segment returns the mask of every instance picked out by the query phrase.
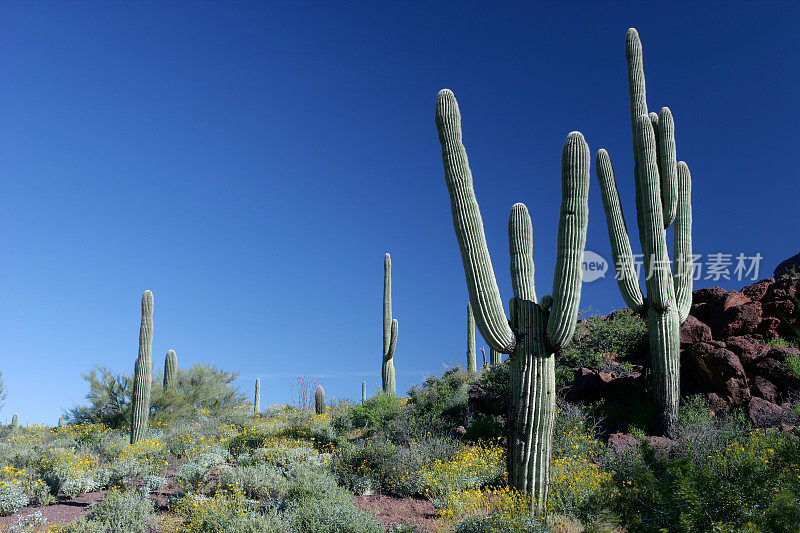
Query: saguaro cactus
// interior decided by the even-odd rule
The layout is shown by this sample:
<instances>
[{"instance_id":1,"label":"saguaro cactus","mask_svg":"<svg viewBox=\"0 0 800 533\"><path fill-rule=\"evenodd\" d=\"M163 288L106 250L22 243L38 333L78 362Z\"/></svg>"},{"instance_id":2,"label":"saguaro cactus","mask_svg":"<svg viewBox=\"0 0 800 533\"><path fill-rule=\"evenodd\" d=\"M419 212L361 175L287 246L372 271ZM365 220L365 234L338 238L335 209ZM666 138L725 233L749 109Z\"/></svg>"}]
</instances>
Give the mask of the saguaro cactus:
<instances>
[{"instance_id":1,"label":"saguaro cactus","mask_svg":"<svg viewBox=\"0 0 800 533\"><path fill-rule=\"evenodd\" d=\"M582 281L581 260L585 242L588 217L589 160L588 146L580 132L569 133L562 151L561 166L562 199L558 227L557 256L553 287L552 310L548 311L536 304L533 273L531 220L526 207L518 202L512 207L509 222L512 285L515 297L510 301L511 321L505 315L487 245L466 152L462 142L461 117L456 99L450 90L444 89L437 94L436 123L441 144L445 179L449 190L454 229L460 248L469 294L478 328L491 348L501 353L512 353L511 357L508 470L510 486L529 494L534 512L543 513L548 495L550 461L555 412L555 383L554 354L570 341L575 328Z\"/></svg>"},{"instance_id":2,"label":"saguaro cactus","mask_svg":"<svg viewBox=\"0 0 800 533\"><path fill-rule=\"evenodd\" d=\"M65 422L63 416L60 416L58 422L58 428L64 428L65 426Z\"/></svg>"},{"instance_id":3,"label":"saguaro cactus","mask_svg":"<svg viewBox=\"0 0 800 533\"><path fill-rule=\"evenodd\" d=\"M362 381L362 404L367 401L367 396L366 381Z\"/></svg>"},{"instance_id":4,"label":"saguaro cactus","mask_svg":"<svg viewBox=\"0 0 800 533\"><path fill-rule=\"evenodd\" d=\"M318 385L315 392L315 411L318 416L326 412L325 399L325 393L323 387L320 385Z\"/></svg>"},{"instance_id":5,"label":"saguaro cactus","mask_svg":"<svg viewBox=\"0 0 800 533\"><path fill-rule=\"evenodd\" d=\"M260 378L257 378L255 382L254 401L253 400L254 408L254 413L260 413L260 405L261 387Z\"/></svg>"},{"instance_id":6,"label":"saguaro cactus","mask_svg":"<svg viewBox=\"0 0 800 533\"><path fill-rule=\"evenodd\" d=\"M384 287L383 310L383 333L382 384L384 393L391 396L395 396L396 392L395 370L393 360L397 340L398 328L398 321L392 318L391 272L391 258L389 253L386 253L384 260Z\"/></svg>"},{"instance_id":7,"label":"saguaro cactus","mask_svg":"<svg viewBox=\"0 0 800 533\"><path fill-rule=\"evenodd\" d=\"M19 423L19 415L15 412L12 416L11 426L10 424L10 426L12 430L14 430L18 427Z\"/></svg>"},{"instance_id":8,"label":"saguaro cactus","mask_svg":"<svg viewBox=\"0 0 800 533\"><path fill-rule=\"evenodd\" d=\"M151 290L146 290L143 295L141 304L142 312L139 341L139 352L135 363L132 399L130 441L132 444L145 437L148 427L152 381L152 351L154 298Z\"/></svg>"},{"instance_id":9,"label":"saguaro cactus","mask_svg":"<svg viewBox=\"0 0 800 533\"><path fill-rule=\"evenodd\" d=\"M471 304L468 301L467 308L467 370L469 374L476 374L477 372L476 345L475 338L475 322Z\"/></svg>"},{"instance_id":10,"label":"saguaro cactus","mask_svg":"<svg viewBox=\"0 0 800 533\"><path fill-rule=\"evenodd\" d=\"M626 53L634 159L635 199L640 242L644 257L647 297L643 298L634 264L632 251L609 153L601 148L596 155L596 171L601 188L613 258L617 272L618 285L624 300L630 308L646 317L653 370L657 433L672 435L677 420L679 400L679 327L688 315L692 299L691 179L688 167L684 162L677 162L672 112L665 106L658 115L647 112L642 46L637 31L631 27L626 36ZM666 239L666 230L674 221L674 277L670 267Z\"/></svg>"},{"instance_id":11,"label":"saguaro cactus","mask_svg":"<svg viewBox=\"0 0 800 533\"><path fill-rule=\"evenodd\" d=\"M174 350L170 349L167 353L165 359L163 383L163 387L164 391L174 391L177 383L177 356Z\"/></svg>"},{"instance_id":12,"label":"saguaro cactus","mask_svg":"<svg viewBox=\"0 0 800 533\"><path fill-rule=\"evenodd\" d=\"M492 348L490 348L490 365L493 366L497 365L502 364L502 354Z\"/></svg>"}]
</instances>

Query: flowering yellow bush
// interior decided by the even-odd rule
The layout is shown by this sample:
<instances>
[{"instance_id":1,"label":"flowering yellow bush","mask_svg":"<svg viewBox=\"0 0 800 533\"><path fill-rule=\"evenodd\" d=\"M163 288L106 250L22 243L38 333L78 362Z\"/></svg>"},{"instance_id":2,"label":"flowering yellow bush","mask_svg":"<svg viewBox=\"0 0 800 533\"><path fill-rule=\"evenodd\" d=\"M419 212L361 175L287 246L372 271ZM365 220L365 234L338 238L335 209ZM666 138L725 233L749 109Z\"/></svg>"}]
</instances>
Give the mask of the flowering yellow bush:
<instances>
[{"instance_id":1,"label":"flowering yellow bush","mask_svg":"<svg viewBox=\"0 0 800 533\"><path fill-rule=\"evenodd\" d=\"M612 480L612 473L603 470L584 456L578 455L568 455L553 460L551 464L551 485L549 498L547 504L547 511L564 513L576 508L593 497L599 496Z\"/></svg>"},{"instance_id":2,"label":"flowering yellow bush","mask_svg":"<svg viewBox=\"0 0 800 533\"><path fill-rule=\"evenodd\" d=\"M448 459L433 461L421 470L426 495L435 499L446 498L451 492L480 487L486 484L495 483L503 480L506 472L505 453L503 448L494 444L481 443L475 446L462 448L456 455Z\"/></svg>"},{"instance_id":3,"label":"flowering yellow bush","mask_svg":"<svg viewBox=\"0 0 800 533\"><path fill-rule=\"evenodd\" d=\"M66 473L71 477L79 477L79 475L97 468L100 466L100 460L98 456L92 454L80 453L72 449L59 448L46 450L39 466L41 472L49 471Z\"/></svg>"},{"instance_id":4,"label":"flowering yellow bush","mask_svg":"<svg viewBox=\"0 0 800 533\"><path fill-rule=\"evenodd\" d=\"M484 517L488 519L483 524L485 532L506 531L510 529L519 529L530 514L530 502L528 497L512 488L504 486L455 492L451 493L436 519L436 529L440 531L452 530L457 523L470 518Z\"/></svg>"},{"instance_id":5,"label":"flowering yellow bush","mask_svg":"<svg viewBox=\"0 0 800 533\"><path fill-rule=\"evenodd\" d=\"M119 459L124 460L132 460L143 465L153 468L164 467L168 465L165 457L167 452L166 443L161 441L147 439L138 441L135 443L127 445L119 455Z\"/></svg>"},{"instance_id":6,"label":"flowering yellow bush","mask_svg":"<svg viewBox=\"0 0 800 533\"><path fill-rule=\"evenodd\" d=\"M184 521L175 529L179 533L195 533L203 531L217 531L224 530L226 524L236 517L242 517L251 511L251 507L247 502L242 492L236 487L230 487L217 492L213 498L197 494L190 494L179 500L171 510Z\"/></svg>"}]
</instances>

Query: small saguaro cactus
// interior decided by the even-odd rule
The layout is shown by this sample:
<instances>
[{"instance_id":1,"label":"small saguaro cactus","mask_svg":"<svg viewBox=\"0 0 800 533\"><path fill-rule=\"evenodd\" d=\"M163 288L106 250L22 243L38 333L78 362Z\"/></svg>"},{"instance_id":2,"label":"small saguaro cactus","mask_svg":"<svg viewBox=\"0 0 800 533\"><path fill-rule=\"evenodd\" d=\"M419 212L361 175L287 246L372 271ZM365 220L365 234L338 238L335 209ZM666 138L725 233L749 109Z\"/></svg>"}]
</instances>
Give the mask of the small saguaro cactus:
<instances>
[{"instance_id":1,"label":"small saguaro cactus","mask_svg":"<svg viewBox=\"0 0 800 533\"><path fill-rule=\"evenodd\" d=\"M10 427L13 430L17 428L19 424L19 416L17 412L12 415L12 419Z\"/></svg>"},{"instance_id":2,"label":"small saguaro cactus","mask_svg":"<svg viewBox=\"0 0 800 533\"><path fill-rule=\"evenodd\" d=\"M257 378L255 382L254 398L253 402L254 408L254 413L260 413L260 407L261 387L260 378Z\"/></svg>"},{"instance_id":3,"label":"small saguaro cactus","mask_svg":"<svg viewBox=\"0 0 800 533\"><path fill-rule=\"evenodd\" d=\"M65 426L65 422L63 416L60 416L58 422L58 428L64 428Z\"/></svg>"},{"instance_id":4,"label":"small saguaro cactus","mask_svg":"<svg viewBox=\"0 0 800 533\"><path fill-rule=\"evenodd\" d=\"M152 382L152 352L154 299L151 290L146 290L143 295L141 304L142 312L139 341L139 352L135 363L132 399L130 440L132 444L144 438L147 433L148 428Z\"/></svg>"},{"instance_id":5,"label":"small saguaro cactus","mask_svg":"<svg viewBox=\"0 0 800 533\"><path fill-rule=\"evenodd\" d=\"M326 412L325 399L325 393L323 387L319 384L316 389L315 396L315 411L318 416Z\"/></svg>"},{"instance_id":6,"label":"small saguaro cactus","mask_svg":"<svg viewBox=\"0 0 800 533\"><path fill-rule=\"evenodd\" d=\"M382 384L384 393L391 396L395 396L396 392L395 370L393 360L397 340L398 328L398 320L392 318L391 270L391 258L389 253L386 253L384 260L384 286L383 309L383 346L382 369Z\"/></svg>"},{"instance_id":7,"label":"small saguaro cactus","mask_svg":"<svg viewBox=\"0 0 800 533\"><path fill-rule=\"evenodd\" d=\"M467 308L467 370L469 374L476 374L477 372L476 345L475 340L475 322L471 304L468 301Z\"/></svg>"},{"instance_id":8,"label":"small saguaro cactus","mask_svg":"<svg viewBox=\"0 0 800 533\"><path fill-rule=\"evenodd\" d=\"M362 405L367 399L367 392L366 381L362 381Z\"/></svg>"},{"instance_id":9,"label":"small saguaro cactus","mask_svg":"<svg viewBox=\"0 0 800 533\"><path fill-rule=\"evenodd\" d=\"M588 218L589 149L580 132L569 133L563 148L561 158L561 178L562 198L559 216L552 310L544 309L536 303L532 249L532 223L526 207L518 202L512 207L509 222L511 274L514 297L510 303L510 321L506 318L487 245L466 152L462 141L461 118L457 102L451 90L444 89L438 93L436 105L436 122L441 145L445 179L449 191L454 229L460 248L470 300L478 328L489 346L498 352L511 354L508 471L508 485L529 495L533 512L543 514L547 502L552 441L555 417L555 378L554 355L568 343L575 329L582 282L582 261Z\"/></svg>"},{"instance_id":10,"label":"small saguaro cactus","mask_svg":"<svg viewBox=\"0 0 800 533\"><path fill-rule=\"evenodd\" d=\"M680 325L687 318L692 301L691 179L688 167L684 162L677 162L674 132L674 119L669 108L663 107L658 115L647 111L642 49L638 33L634 28L629 28L626 38L627 73L634 158L635 201L640 242L644 257L647 298L641 292L634 264L632 251L611 161L607 151L601 148L596 155L596 172L600 184L611 246L619 287L624 300L630 308L646 317L652 359L657 433L672 435L677 418L679 401ZM674 223L674 276L670 267L665 230Z\"/></svg>"},{"instance_id":11,"label":"small saguaro cactus","mask_svg":"<svg viewBox=\"0 0 800 533\"><path fill-rule=\"evenodd\" d=\"M177 356L174 350L170 349L167 353L165 359L163 383L163 387L164 391L174 391L177 383Z\"/></svg>"}]
</instances>

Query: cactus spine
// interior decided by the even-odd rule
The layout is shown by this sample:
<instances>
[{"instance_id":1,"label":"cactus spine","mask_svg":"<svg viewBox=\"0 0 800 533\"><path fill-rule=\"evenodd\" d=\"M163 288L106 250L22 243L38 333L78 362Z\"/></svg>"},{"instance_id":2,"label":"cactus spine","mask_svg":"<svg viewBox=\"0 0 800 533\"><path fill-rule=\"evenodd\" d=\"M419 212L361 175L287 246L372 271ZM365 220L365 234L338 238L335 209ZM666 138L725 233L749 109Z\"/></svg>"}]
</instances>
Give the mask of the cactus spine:
<instances>
[{"instance_id":1,"label":"cactus spine","mask_svg":"<svg viewBox=\"0 0 800 533\"><path fill-rule=\"evenodd\" d=\"M512 207L509 224L512 283L515 297L510 302L511 322L506 319L487 245L466 152L462 141L461 118L457 102L452 92L446 89L439 92L436 105L436 124L441 145L445 178L449 191L454 228L461 252L469 294L478 328L490 347L500 353L512 353L511 359L508 469L510 486L529 494L534 513L544 513L549 487L549 472L555 412L555 387L554 354L569 342L575 328L582 280L581 259L585 243L588 214L589 161L588 147L580 132L569 133L562 151L561 166L562 199L558 226L557 257L553 286L552 310L548 311L536 304L532 255L532 227L527 208L519 203Z\"/></svg>"},{"instance_id":2,"label":"cactus spine","mask_svg":"<svg viewBox=\"0 0 800 533\"><path fill-rule=\"evenodd\" d=\"M366 381L362 381L362 405L367 399L367 394Z\"/></svg>"},{"instance_id":3,"label":"cactus spine","mask_svg":"<svg viewBox=\"0 0 800 533\"><path fill-rule=\"evenodd\" d=\"M170 349L167 353L165 359L163 382L163 387L164 391L174 391L177 383L177 356L174 350Z\"/></svg>"},{"instance_id":4,"label":"cactus spine","mask_svg":"<svg viewBox=\"0 0 800 533\"><path fill-rule=\"evenodd\" d=\"M471 304L468 301L467 308L467 370L469 374L476 374L477 372L476 345L475 340L475 322Z\"/></svg>"},{"instance_id":5,"label":"cactus spine","mask_svg":"<svg viewBox=\"0 0 800 533\"><path fill-rule=\"evenodd\" d=\"M19 424L19 416L16 412L12 416L12 420L10 426L12 430L18 429L17 428Z\"/></svg>"},{"instance_id":6,"label":"cactus spine","mask_svg":"<svg viewBox=\"0 0 800 533\"><path fill-rule=\"evenodd\" d=\"M392 318L391 272L391 258L389 253L386 253L384 260L384 287L383 310L383 332L382 383L384 393L391 396L395 396L396 392L395 370L393 360L397 338L398 330L398 321Z\"/></svg>"},{"instance_id":7,"label":"cactus spine","mask_svg":"<svg viewBox=\"0 0 800 533\"><path fill-rule=\"evenodd\" d=\"M325 393L323 387L320 385L318 385L315 392L315 411L318 416L326 412L325 399Z\"/></svg>"},{"instance_id":8,"label":"cactus spine","mask_svg":"<svg viewBox=\"0 0 800 533\"><path fill-rule=\"evenodd\" d=\"M144 438L148 430L148 423L150 407L150 401L152 382L152 349L153 327L153 314L154 302L153 295L150 290L146 290L143 295L141 304L142 312L139 341L139 353L135 363L132 399L131 422L130 440L132 444Z\"/></svg>"},{"instance_id":9,"label":"cactus spine","mask_svg":"<svg viewBox=\"0 0 800 533\"><path fill-rule=\"evenodd\" d=\"M688 167L684 162L677 162L674 134L674 120L669 108L663 107L658 115L647 112L646 93L641 42L637 30L630 28L626 37L626 55L634 160L635 200L640 241L644 257L647 299L642 294L634 266L632 251L610 157L606 149L599 150L596 157L596 171L600 185L618 283L623 298L630 308L646 317L650 349L652 355L656 414L656 432L672 436L677 419L679 399L679 327L688 315L692 298L691 179ZM674 276L670 267L666 239L666 229L674 223Z\"/></svg>"},{"instance_id":10,"label":"cactus spine","mask_svg":"<svg viewBox=\"0 0 800 533\"><path fill-rule=\"evenodd\" d=\"M253 400L254 409L254 413L260 413L260 407L261 387L260 378L257 378L255 382L254 401Z\"/></svg>"}]
</instances>

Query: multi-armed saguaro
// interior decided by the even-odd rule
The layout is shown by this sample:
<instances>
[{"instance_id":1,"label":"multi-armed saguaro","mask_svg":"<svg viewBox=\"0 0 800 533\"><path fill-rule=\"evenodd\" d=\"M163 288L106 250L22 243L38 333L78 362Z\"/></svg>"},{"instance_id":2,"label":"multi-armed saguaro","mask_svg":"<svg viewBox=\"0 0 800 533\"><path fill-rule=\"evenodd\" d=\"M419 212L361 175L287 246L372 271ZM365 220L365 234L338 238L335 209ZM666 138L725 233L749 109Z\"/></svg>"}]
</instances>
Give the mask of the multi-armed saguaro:
<instances>
[{"instance_id":1,"label":"multi-armed saguaro","mask_svg":"<svg viewBox=\"0 0 800 533\"><path fill-rule=\"evenodd\" d=\"M254 399L253 403L254 405L254 413L260 413L260 405L261 387L260 378L257 378L255 382Z\"/></svg>"},{"instance_id":2,"label":"multi-armed saguaro","mask_svg":"<svg viewBox=\"0 0 800 533\"><path fill-rule=\"evenodd\" d=\"M632 28L627 31L626 45L627 73L634 158L635 199L640 242L644 258L647 298L643 298L634 264L631 246L609 155L605 149L599 149L596 158L596 171L600 184L618 282L623 298L631 309L646 316L653 369L657 432L671 435L677 420L679 397L679 327L688 315L692 300L691 179L688 167L684 162L677 162L673 118L669 108L663 107L658 115L647 110L642 47L637 31ZM666 229L674 223L674 277L670 267L666 239Z\"/></svg>"},{"instance_id":3,"label":"multi-armed saguaro","mask_svg":"<svg viewBox=\"0 0 800 533\"><path fill-rule=\"evenodd\" d=\"M530 494L534 512L544 512L549 486L549 472L555 412L555 381L554 354L568 343L575 329L582 282L581 261L585 243L588 214L589 150L583 136L577 132L570 133L563 147L561 159L562 199L558 225L557 256L553 288L552 309L536 304L532 251L532 223L526 207L518 202L512 208L509 221L511 272L514 297L510 303L511 321L506 318L489 254L466 152L462 142L461 117L456 99L450 90L444 89L437 94L436 123L441 144L444 173L450 196L453 224L461 252L469 294L478 328L486 341L496 352L513 354L511 358L508 471L510 486Z\"/></svg>"},{"instance_id":4,"label":"multi-armed saguaro","mask_svg":"<svg viewBox=\"0 0 800 533\"><path fill-rule=\"evenodd\" d=\"M476 344L475 339L475 322L471 303L468 302L467 307L467 370L469 374L477 374Z\"/></svg>"},{"instance_id":5,"label":"multi-armed saguaro","mask_svg":"<svg viewBox=\"0 0 800 533\"><path fill-rule=\"evenodd\" d=\"M318 415L324 414L326 412L325 397L325 393L323 387L320 385L318 385L315 392L315 413Z\"/></svg>"},{"instance_id":6,"label":"multi-armed saguaro","mask_svg":"<svg viewBox=\"0 0 800 533\"><path fill-rule=\"evenodd\" d=\"M174 350L170 349L167 353L165 359L163 382L163 388L165 392L170 391L174 391L177 383L177 356Z\"/></svg>"},{"instance_id":7,"label":"multi-armed saguaro","mask_svg":"<svg viewBox=\"0 0 800 533\"><path fill-rule=\"evenodd\" d=\"M146 290L143 295L141 304L142 310L139 343L139 352L135 363L132 399L130 440L132 444L144 438L148 430L148 424L152 383L152 351L154 298L151 290Z\"/></svg>"},{"instance_id":8,"label":"multi-armed saguaro","mask_svg":"<svg viewBox=\"0 0 800 533\"><path fill-rule=\"evenodd\" d=\"M384 260L384 287L383 310L383 335L382 380L383 392L388 395L395 396L396 392L395 370L393 360L396 345L398 330L398 321L392 318L391 272L391 258L389 253L386 253Z\"/></svg>"}]
</instances>

